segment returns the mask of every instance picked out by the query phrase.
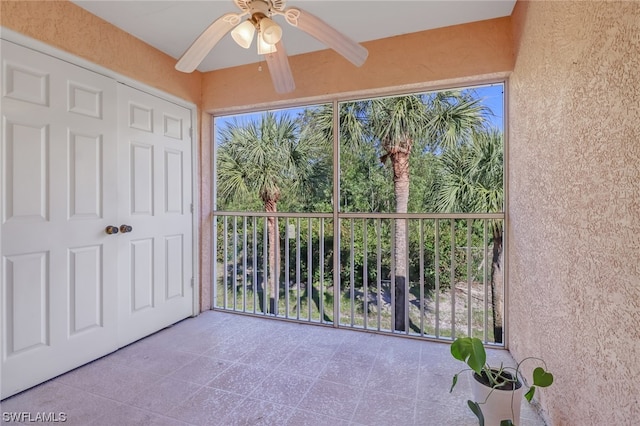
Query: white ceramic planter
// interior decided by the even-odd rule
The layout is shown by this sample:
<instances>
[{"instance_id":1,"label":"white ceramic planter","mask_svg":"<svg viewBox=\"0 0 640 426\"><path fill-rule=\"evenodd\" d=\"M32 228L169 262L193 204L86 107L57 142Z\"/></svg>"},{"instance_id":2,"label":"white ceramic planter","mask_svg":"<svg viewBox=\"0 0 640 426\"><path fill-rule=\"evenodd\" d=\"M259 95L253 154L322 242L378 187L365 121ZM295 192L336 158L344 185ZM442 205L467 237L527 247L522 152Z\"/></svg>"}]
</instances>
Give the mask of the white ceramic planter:
<instances>
[{"instance_id":1,"label":"white ceramic planter","mask_svg":"<svg viewBox=\"0 0 640 426\"><path fill-rule=\"evenodd\" d=\"M525 385L514 391L498 390L493 390L481 383L473 377L474 372L471 372L470 379L473 397L473 400L479 403L485 420L485 426L499 426L501 421L509 419L516 425L520 425L520 411L525 389ZM486 399L487 403L483 403Z\"/></svg>"}]
</instances>

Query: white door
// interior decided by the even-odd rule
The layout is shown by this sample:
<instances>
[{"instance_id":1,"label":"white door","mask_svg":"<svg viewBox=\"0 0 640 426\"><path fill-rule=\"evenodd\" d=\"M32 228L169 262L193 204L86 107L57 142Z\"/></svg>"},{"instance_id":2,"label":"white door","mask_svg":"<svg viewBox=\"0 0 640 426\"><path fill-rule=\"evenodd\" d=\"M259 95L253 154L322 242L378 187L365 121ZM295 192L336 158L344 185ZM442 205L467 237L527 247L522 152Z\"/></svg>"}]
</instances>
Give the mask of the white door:
<instances>
[{"instance_id":1,"label":"white door","mask_svg":"<svg viewBox=\"0 0 640 426\"><path fill-rule=\"evenodd\" d=\"M124 85L118 85L119 141L119 164L118 168L119 190L119 219L124 232L119 235L119 322L118 343L123 346L193 314L193 270L192 247L193 217L192 210L190 110Z\"/></svg>"},{"instance_id":2,"label":"white door","mask_svg":"<svg viewBox=\"0 0 640 426\"><path fill-rule=\"evenodd\" d=\"M0 178L0 375L0 398L7 397L102 356L193 314L192 208L190 110L119 84L115 80L3 40L2 44ZM117 229L117 233L108 233L106 228Z\"/></svg>"},{"instance_id":3,"label":"white door","mask_svg":"<svg viewBox=\"0 0 640 426\"><path fill-rule=\"evenodd\" d=\"M4 398L117 349L117 235L107 235L105 227L117 224L116 151L117 147L116 84L114 80L2 40L2 137L0 154L1 278L1 394Z\"/></svg>"}]
</instances>

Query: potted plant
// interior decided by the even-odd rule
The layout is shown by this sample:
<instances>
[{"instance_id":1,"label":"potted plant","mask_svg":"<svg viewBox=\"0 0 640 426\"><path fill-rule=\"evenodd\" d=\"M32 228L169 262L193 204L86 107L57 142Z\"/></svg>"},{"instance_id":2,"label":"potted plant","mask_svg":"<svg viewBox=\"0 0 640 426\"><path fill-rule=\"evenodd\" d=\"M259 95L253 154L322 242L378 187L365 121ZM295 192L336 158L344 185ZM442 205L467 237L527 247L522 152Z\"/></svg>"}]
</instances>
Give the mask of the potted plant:
<instances>
[{"instance_id":1,"label":"potted plant","mask_svg":"<svg viewBox=\"0 0 640 426\"><path fill-rule=\"evenodd\" d=\"M478 419L480 426L514 426L519 422L521 401L523 395L526 400L530 402L534 395L536 387L549 387L553 382L553 375L546 370L546 365L542 359L533 357L528 357L519 362L515 368L505 367L502 363L499 367L487 365L486 352L481 339L470 337L459 337L451 344L451 354L456 359L464 362L470 367L454 375L450 392L452 392L462 372L472 370L471 385L474 400L467 401L469 407ZM531 385L522 375L521 364L528 360L538 360L544 367L538 367L534 369Z\"/></svg>"}]
</instances>

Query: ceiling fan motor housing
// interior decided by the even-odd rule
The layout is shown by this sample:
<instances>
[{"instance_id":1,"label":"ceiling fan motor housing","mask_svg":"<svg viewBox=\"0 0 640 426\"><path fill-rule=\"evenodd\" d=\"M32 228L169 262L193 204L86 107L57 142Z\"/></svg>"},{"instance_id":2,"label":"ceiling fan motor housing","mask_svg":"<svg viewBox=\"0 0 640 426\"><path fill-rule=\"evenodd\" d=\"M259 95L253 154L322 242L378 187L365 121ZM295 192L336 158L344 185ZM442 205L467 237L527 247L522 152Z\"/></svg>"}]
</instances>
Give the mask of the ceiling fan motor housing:
<instances>
[{"instance_id":1,"label":"ceiling fan motor housing","mask_svg":"<svg viewBox=\"0 0 640 426\"><path fill-rule=\"evenodd\" d=\"M257 13L262 14L268 17L272 15L274 11L282 12L285 7L285 0L234 0L234 1L238 8L252 16Z\"/></svg>"}]
</instances>

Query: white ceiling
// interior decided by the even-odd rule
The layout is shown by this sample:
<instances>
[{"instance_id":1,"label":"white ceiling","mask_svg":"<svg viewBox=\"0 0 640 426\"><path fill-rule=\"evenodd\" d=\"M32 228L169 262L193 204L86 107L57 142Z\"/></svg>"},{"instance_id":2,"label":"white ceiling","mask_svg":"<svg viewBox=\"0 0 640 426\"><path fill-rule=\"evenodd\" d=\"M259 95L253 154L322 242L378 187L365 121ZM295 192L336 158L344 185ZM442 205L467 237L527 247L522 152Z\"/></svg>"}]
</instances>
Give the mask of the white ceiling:
<instances>
[{"instance_id":1,"label":"white ceiling","mask_svg":"<svg viewBox=\"0 0 640 426\"><path fill-rule=\"evenodd\" d=\"M377 0L289 0L285 6L300 8L315 15L356 41L361 42L436 28L511 15L516 0L411 0L407 1ZM150 0L71 0L76 4L171 56L178 59L207 26L224 13L239 11L232 0ZM228 34L213 48L197 70L208 71L262 61L255 51L255 43L248 49L240 48ZM321 43L299 30L288 25L280 15L273 18L283 27L283 41L289 55L293 55L325 49Z\"/></svg>"}]
</instances>

